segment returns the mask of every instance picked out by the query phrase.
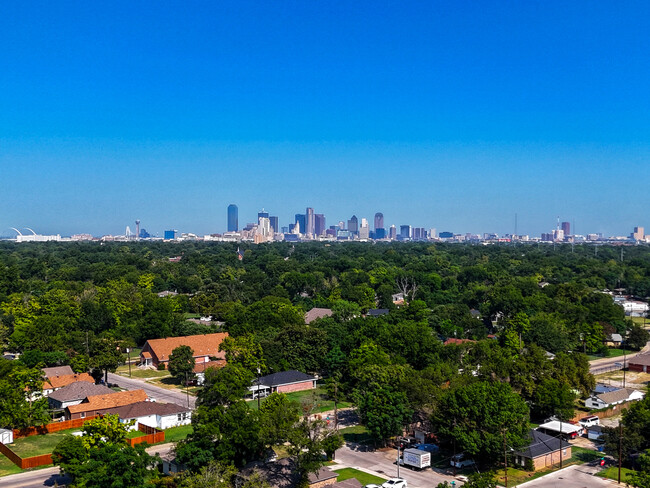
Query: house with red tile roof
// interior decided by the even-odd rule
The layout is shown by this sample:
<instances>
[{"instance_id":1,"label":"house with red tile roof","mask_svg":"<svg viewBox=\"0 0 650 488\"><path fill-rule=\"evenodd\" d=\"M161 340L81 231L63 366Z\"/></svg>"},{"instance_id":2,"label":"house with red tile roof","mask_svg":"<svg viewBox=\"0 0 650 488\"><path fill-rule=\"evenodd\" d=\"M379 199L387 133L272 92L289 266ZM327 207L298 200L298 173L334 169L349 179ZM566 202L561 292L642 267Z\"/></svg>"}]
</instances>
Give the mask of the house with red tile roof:
<instances>
[{"instance_id":1,"label":"house with red tile roof","mask_svg":"<svg viewBox=\"0 0 650 488\"><path fill-rule=\"evenodd\" d=\"M88 396L80 404L68 406L65 410L66 420L84 418L99 415L103 415L112 409L148 400L148 396L144 390L134 390L115 392L111 394L104 394Z\"/></svg>"},{"instance_id":2,"label":"house with red tile roof","mask_svg":"<svg viewBox=\"0 0 650 488\"><path fill-rule=\"evenodd\" d=\"M228 337L228 333L214 333L190 336L176 337L148 340L142 348L140 358L143 365L156 367L160 364L166 365L173 350L178 347L183 345L188 346L193 350L193 355L196 363L206 363L212 361L214 357L218 360L225 361L225 353L218 350L224 338Z\"/></svg>"}]
</instances>

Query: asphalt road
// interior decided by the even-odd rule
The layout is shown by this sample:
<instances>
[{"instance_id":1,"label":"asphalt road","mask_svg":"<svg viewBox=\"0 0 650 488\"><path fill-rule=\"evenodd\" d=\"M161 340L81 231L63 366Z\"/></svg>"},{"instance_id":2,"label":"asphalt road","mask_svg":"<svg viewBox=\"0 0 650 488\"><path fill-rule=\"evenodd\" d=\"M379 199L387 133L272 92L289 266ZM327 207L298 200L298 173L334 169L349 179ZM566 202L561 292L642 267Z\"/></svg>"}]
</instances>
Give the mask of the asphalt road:
<instances>
[{"instance_id":1,"label":"asphalt road","mask_svg":"<svg viewBox=\"0 0 650 488\"><path fill-rule=\"evenodd\" d=\"M60 486L65 486L68 481L66 477L60 475L58 466L20 473L0 478L0 488L36 488ZM150 447L146 449L149 454L154 455L156 454L163 455L170 451L175 444L170 443Z\"/></svg>"},{"instance_id":2,"label":"asphalt road","mask_svg":"<svg viewBox=\"0 0 650 488\"><path fill-rule=\"evenodd\" d=\"M191 395L187 396L184 392L162 388L146 382L140 379L129 378L114 374L108 373L108 379L109 383L117 384L119 386L128 390L144 389L148 396L162 402L169 403L173 403L184 406L188 406L188 399L191 410L195 408L196 398Z\"/></svg>"},{"instance_id":3,"label":"asphalt road","mask_svg":"<svg viewBox=\"0 0 650 488\"><path fill-rule=\"evenodd\" d=\"M627 354L626 356L621 356L609 358L598 359L590 361L590 372L593 374L597 374L602 373L613 370L615 366L615 363L620 363L621 365L626 362L640 354L650 352L650 342L648 342L644 348L639 352Z\"/></svg>"},{"instance_id":4,"label":"asphalt road","mask_svg":"<svg viewBox=\"0 0 650 488\"><path fill-rule=\"evenodd\" d=\"M336 451L336 461L348 467L358 468L362 468L385 478L392 478L397 476L397 467L395 463L397 452L394 448L386 451L373 451L362 445L349 444ZM430 469L426 469L422 471L418 471L403 467L400 467L400 477L405 479L408 483L409 488L430 488L445 481L450 482L456 478ZM456 480L456 486L462 486L462 482Z\"/></svg>"}]
</instances>

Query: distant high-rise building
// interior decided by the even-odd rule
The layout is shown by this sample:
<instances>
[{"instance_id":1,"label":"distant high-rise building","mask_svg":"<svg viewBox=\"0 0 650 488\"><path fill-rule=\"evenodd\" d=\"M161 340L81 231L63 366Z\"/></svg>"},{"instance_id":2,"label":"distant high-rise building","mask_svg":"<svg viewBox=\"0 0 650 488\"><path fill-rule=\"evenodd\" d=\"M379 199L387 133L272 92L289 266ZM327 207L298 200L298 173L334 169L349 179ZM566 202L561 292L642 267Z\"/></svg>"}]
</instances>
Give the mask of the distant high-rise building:
<instances>
[{"instance_id":1,"label":"distant high-rise building","mask_svg":"<svg viewBox=\"0 0 650 488\"><path fill-rule=\"evenodd\" d=\"M164 239L167 240L174 240L176 237L177 230L165 230L164 233Z\"/></svg>"},{"instance_id":2,"label":"distant high-rise building","mask_svg":"<svg viewBox=\"0 0 650 488\"><path fill-rule=\"evenodd\" d=\"M266 217L259 217L258 220L257 234L262 236L264 237L268 237L272 234L271 233L270 219Z\"/></svg>"},{"instance_id":3,"label":"distant high-rise building","mask_svg":"<svg viewBox=\"0 0 650 488\"><path fill-rule=\"evenodd\" d=\"M358 233L358 218L354 214L348 221L348 231L352 233Z\"/></svg>"},{"instance_id":4,"label":"distant high-rise building","mask_svg":"<svg viewBox=\"0 0 650 488\"><path fill-rule=\"evenodd\" d=\"M449 239L453 238L454 235L453 232L445 231L439 233L439 237L442 239Z\"/></svg>"},{"instance_id":5,"label":"distant high-rise building","mask_svg":"<svg viewBox=\"0 0 650 488\"><path fill-rule=\"evenodd\" d=\"M315 229L314 233L316 236L320 236L324 234L326 229L326 220L324 214L315 214L314 218L315 222Z\"/></svg>"},{"instance_id":6,"label":"distant high-rise building","mask_svg":"<svg viewBox=\"0 0 650 488\"><path fill-rule=\"evenodd\" d=\"M359 238L362 239L368 239L369 237L369 226L368 222L366 218L362 218L361 221L361 225L359 228Z\"/></svg>"},{"instance_id":7,"label":"distant high-rise building","mask_svg":"<svg viewBox=\"0 0 650 488\"><path fill-rule=\"evenodd\" d=\"M412 229L412 239L415 240L425 240L427 236L426 231L424 228L417 228L417 227Z\"/></svg>"},{"instance_id":8,"label":"distant high-rise building","mask_svg":"<svg viewBox=\"0 0 650 488\"><path fill-rule=\"evenodd\" d=\"M139 239L140 237L140 220L138 219L135 221L136 225L136 239Z\"/></svg>"},{"instance_id":9,"label":"distant high-rise building","mask_svg":"<svg viewBox=\"0 0 650 488\"><path fill-rule=\"evenodd\" d=\"M269 212L268 212L263 209L259 212L258 213L258 221L259 219L260 218L269 218Z\"/></svg>"},{"instance_id":10,"label":"distant high-rise building","mask_svg":"<svg viewBox=\"0 0 650 488\"><path fill-rule=\"evenodd\" d=\"M345 228L345 222L343 221L339 221L338 224L338 226L340 230L344 230Z\"/></svg>"},{"instance_id":11,"label":"distant high-rise building","mask_svg":"<svg viewBox=\"0 0 650 488\"><path fill-rule=\"evenodd\" d=\"M315 233L315 223L314 212L313 208L309 207L306 208L305 219L306 231L305 233L313 236Z\"/></svg>"},{"instance_id":12,"label":"distant high-rise building","mask_svg":"<svg viewBox=\"0 0 650 488\"><path fill-rule=\"evenodd\" d=\"M374 236L371 238L378 239L384 239L386 236L386 232L384 228L377 228L374 232Z\"/></svg>"},{"instance_id":13,"label":"distant high-rise building","mask_svg":"<svg viewBox=\"0 0 650 488\"><path fill-rule=\"evenodd\" d=\"M400 239L409 239L411 236L411 226L409 225L401 225L400 228Z\"/></svg>"},{"instance_id":14,"label":"distant high-rise building","mask_svg":"<svg viewBox=\"0 0 650 488\"><path fill-rule=\"evenodd\" d=\"M228 232L236 232L239 230L238 225L238 207L234 204L230 204L228 207L227 215L228 223L228 227L227 225Z\"/></svg>"},{"instance_id":15,"label":"distant high-rise building","mask_svg":"<svg viewBox=\"0 0 650 488\"><path fill-rule=\"evenodd\" d=\"M272 229L272 232L278 233L280 232L279 223L279 218L276 216L271 216L269 217L270 223L270 225Z\"/></svg>"},{"instance_id":16,"label":"distant high-rise building","mask_svg":"<svg viewBox=\"0 0 650 488\"><path fill-rule=\"evenodd\" d=\"M431 238L435 238L437 233L436 230L436 228L431 228L429 231L428 237Z\"/></svg>"},{"instance_id":17,"label":"distant high-rise building","mask_svg":"<svg viewBox=\"0 0 650 488\"><path fill-rule=\"evenodd\" d=\"M634 227L634 231L631 236L634 240L644 240L645 238L644 231L644 227Z\"/></svg>"},{"instance_id":18,"label":"distant high-rise building","mask_svg":"<svg viewBox=\"0 0 650 488\"><path fill-rule=\"evenodd\" d=\"M571 235L570 228L570 222L566 222L566 221L561 223L561 229L563 232L565 238Z\"/></svg>"},{"instance_id":19,"label":"distant high-rise building","mask_svg":"<svg viewBox=\"0 0 650 488\"><path fill-rule=\"evenodd\" d=\"M377 212L374 217L374 228L376 232L379 229L383 229L384 227L384 218L383 213L379 212Z\"/></svg>"},{"instance_id":20,"label":"distant high-rise building","mask_svg":"<svg viewBox=\"0 0 650 488\"><path fill-rule=\"evenodd\" d=\"M396 227L395 225L391 225L389 229L389 239L394 240L396 239L397 235Z\"/></svg>"},{"instance_id":21,"label":"distant high-rise building","mask_svg":"<svg viewBox=\"0 0 650 488\"><path fill-rule=\"evenodd\" d=\"M299 228L299 232L295 232L295 227L294 229L294 233L306 233L306 218L305 214L295 214L295 222L296 224Z\"/></svg>"}]
</instances>

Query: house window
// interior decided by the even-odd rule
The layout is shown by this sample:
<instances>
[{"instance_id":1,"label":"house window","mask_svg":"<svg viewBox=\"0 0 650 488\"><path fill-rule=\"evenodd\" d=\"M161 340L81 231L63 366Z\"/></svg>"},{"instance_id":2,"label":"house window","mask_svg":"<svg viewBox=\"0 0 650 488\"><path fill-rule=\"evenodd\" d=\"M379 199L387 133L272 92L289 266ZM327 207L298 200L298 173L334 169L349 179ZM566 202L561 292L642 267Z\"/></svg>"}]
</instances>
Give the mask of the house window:
<instances>
[{"instance_id":1,"label":"house window","mask_svg":"<svg viewBox=\"0 0 650 488\"><path fill-rule=\"evenodd\" d=\"M87 417L86 416L86 413L85 412L81 412L81 413L80 417L83 418Z\"/></svg>"},{"instance_id":2,"label":"house window","mask_svg":"<svg viewBox=\"0 0 650 488\"><path fill-rule=\"evenodd\" d=\"M180 413L177 415L178 421L181 421L182 419L182 417Z\"/></svg>"},{"instance_id":3,"label":"house window","mask_svg":"<svg viewBox=\"0 0 650 488\"><path fill-rule=\"evenodd\" d=\"M565 449L564 448L562 454L565 455L567 454L567 450Z\"/></svg>"}]
</instances>

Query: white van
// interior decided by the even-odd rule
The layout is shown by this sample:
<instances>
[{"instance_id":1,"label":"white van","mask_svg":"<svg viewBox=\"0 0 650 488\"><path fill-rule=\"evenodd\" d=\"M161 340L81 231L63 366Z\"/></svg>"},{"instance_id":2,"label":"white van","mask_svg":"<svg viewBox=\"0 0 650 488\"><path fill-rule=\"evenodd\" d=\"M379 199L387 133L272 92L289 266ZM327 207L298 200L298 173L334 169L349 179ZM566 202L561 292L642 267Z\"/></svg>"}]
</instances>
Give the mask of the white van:
<instances>
[{"instance_id":1,"label":"white van","mask_svg":"<svg viewBox=\"0 0 650 488\"><path fill-rule=\"evenodd\" d=\"M595 416L589 416L583 418L579 420L579 424L585 428L591 427L593 426L600 425L600 421L599 417Z\"/></svg>"}]
</instances>

